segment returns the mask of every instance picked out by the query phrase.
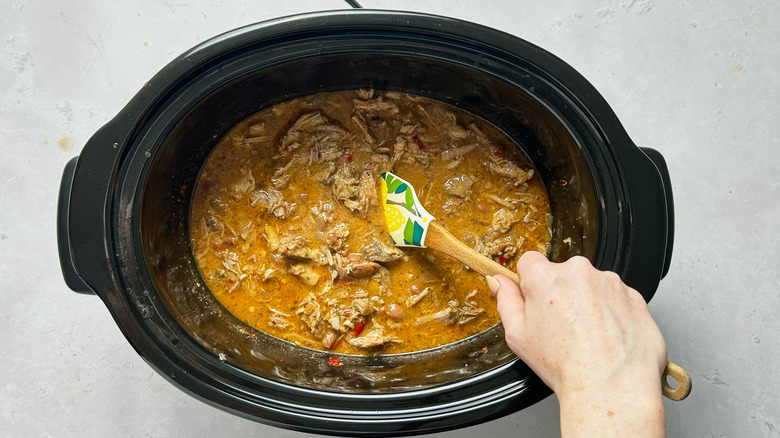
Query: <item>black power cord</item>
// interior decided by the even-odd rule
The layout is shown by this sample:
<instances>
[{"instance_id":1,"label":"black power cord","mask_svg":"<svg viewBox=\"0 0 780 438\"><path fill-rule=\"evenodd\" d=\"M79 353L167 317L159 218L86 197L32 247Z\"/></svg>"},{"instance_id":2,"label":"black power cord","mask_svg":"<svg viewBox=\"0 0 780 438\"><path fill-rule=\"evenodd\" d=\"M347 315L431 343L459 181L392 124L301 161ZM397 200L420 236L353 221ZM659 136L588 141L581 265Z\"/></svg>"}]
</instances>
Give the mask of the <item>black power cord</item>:
<instances>
[{"instance_id":1,"label":"black power cord","mask_svg":"<svg viewBox=\"0 0 780 438\"><path fill-rule=\"evenodd\" d=\"M362 8L362 6L355 0L345 0L346 2L347 3L354 8Z\"/></svg>"}]
</instances>

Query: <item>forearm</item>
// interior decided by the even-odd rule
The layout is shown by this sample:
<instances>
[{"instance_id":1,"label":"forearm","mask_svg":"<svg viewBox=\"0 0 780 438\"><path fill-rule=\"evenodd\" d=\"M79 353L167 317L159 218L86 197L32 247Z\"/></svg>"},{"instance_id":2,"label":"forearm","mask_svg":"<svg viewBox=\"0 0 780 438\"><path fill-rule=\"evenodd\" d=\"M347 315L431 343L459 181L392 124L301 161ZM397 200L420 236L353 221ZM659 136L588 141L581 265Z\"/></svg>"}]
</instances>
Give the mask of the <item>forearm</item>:
<instances>
[{"instance_id":1,"label":"forearm","mask_svg":"<svg viewBox=\"0 0 780 438\"><path fill-rule=\"evenodd\" d=\"M577 390L563 393L559 396L562 438L597 437L613 437L650 438L665 437L665 422L660 385L653 386L654 381L644 385L628 382L612 386L606 386L600 391Z\"/></svg>"}]
</instances>

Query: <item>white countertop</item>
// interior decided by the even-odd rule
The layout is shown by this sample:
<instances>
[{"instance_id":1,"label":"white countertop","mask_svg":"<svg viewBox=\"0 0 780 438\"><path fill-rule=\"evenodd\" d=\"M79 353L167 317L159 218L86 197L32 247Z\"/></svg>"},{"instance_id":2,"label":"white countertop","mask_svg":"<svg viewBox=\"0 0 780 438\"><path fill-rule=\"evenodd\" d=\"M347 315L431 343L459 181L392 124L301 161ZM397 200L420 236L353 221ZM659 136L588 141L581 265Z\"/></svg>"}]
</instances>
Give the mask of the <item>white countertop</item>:
<instances>
[{"instance_id":1,"label":"white countertop","mask_svg":"<svg viewBox=\"0 0 780 438\"><path fill-rule=\"evenodd\" d=\"M462 18L501 29L541 46L571 64L604 95L635 142L658 149L667 159L674 187L676 238L671 270L649 306L665 336L671 360L685 367L693 377L693 392L686 401L665 403L669 437L780 437L780 238L780 3L775 1L625 0L592 2L569 0L559 2L432 0L361 0L365 7L417 11ZM346 8L342 0L192 1L84 1L4 0L0 2L0 276L3 301L0 312L0 436L112 437L311 436L258 424L217 410L178 390L153 371L130 347L98 297L74 294L63 283L58 261L55 226L57 196L63 165L165 64L198 42L238 26L298 12ZM475 436L558 437L557 401L553 396L531 408L482 425L435 436L471 438Z\"/></svg>"}]
</instances>

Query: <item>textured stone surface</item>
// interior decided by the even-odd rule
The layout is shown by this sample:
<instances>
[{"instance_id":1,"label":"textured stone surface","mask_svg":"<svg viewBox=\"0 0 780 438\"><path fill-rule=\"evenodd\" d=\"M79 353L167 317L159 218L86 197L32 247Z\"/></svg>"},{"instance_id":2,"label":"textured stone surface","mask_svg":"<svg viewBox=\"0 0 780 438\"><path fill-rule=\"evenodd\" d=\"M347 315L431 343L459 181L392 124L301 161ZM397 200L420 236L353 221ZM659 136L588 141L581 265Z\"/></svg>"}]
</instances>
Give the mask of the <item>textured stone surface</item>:
<instances>
[{"instance_id":1,"label":"textured stone surface","mask_svg":"<svg viewBox=\"0 0 780 438\"><path fill-rule=\"evenodd\" d=\"M649 307L665 335L671 359L688 369L695 389L685 402L666 402L669 437L780 437L780 373L775 369L780 361L780 189L779 185L780 97L780 3L773 1L659 1L645 0L532 2L440 0L362 0L366 7L412 10L462 18L495 27L528 40L552 52L581 72L606 98L636 143L657 148L668 161L674 188L677 230L672 268ZM342 1L138 1L134 2L7 0L0 2L0 278L4 303L0 310L0 435L76 437L119 436L252 436L299 437L305 434L276 429L228 415L182 393L150 369L124 339L99 299L70 292L62 281L57 257L54 221L59 180L64 164L167 62L200 41L241 25L298 12L346 7ZM558 437L558 403L550 398L526 410L480 426L436 435L443 437L506 436L521 437Z\"/></svg>"}]
</instances>

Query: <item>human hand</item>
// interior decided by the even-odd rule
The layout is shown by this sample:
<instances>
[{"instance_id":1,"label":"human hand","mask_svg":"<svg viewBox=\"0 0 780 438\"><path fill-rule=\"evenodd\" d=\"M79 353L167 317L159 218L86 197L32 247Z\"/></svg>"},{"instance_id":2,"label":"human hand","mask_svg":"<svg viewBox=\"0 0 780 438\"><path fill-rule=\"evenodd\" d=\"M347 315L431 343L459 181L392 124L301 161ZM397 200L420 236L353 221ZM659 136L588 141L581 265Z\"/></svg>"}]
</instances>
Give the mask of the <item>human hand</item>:
<instances>
[{"instance_id":1,"label":"human hand","mask_svg":"<svg viewBox=\"0 0 780 438\"><path fill-rule=\"evenodd\" d=\"M556 393L561 403L562 429L571 421L564 422L564 412L574 409L573 419L585 415L581 405L586 404L591 408L600 409L609 417L626 411L627 419L631 419L635 409L651 408L655 423L663 424L663 409L661 403L661 376L666 363L666 347L659 329L653 320L641 295L623 283L616 273L598 271L584 257L575 257L561 264L550 262L539 252L527 252L518 260L517 268L520 279L520 289L507 278L497 275L491 288L497 299L497 307L506 332L508 346Z\"/></svg>"}]
</instances>

